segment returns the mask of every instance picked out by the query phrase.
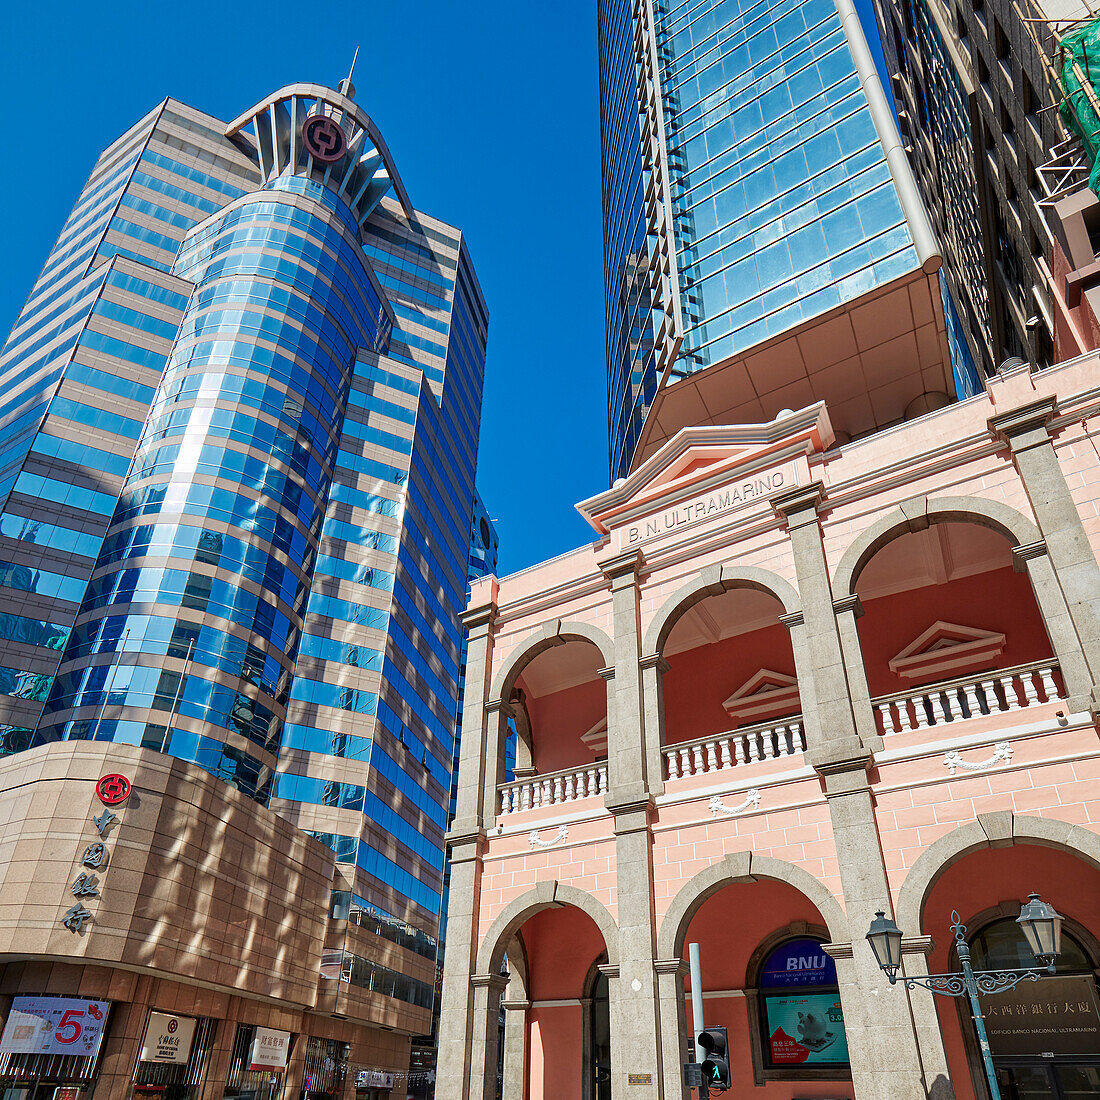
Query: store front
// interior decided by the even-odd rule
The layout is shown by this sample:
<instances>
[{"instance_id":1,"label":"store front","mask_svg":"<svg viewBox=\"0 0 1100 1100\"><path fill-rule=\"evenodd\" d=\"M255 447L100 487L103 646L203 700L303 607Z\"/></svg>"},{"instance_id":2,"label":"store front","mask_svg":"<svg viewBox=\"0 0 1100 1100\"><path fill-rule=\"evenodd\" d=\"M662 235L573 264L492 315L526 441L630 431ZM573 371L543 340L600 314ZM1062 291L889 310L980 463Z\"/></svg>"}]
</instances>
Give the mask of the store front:
<instances>
[{"instance_id":1,"label":"store front","mask_svg":"<svg viewBox=\"0 0 1100 1100\"><path fill-rule=\"evenodd\" d=\"M309 1036L306 1041L305 1061L300 1100L341 1100L344 1091L350 1050L349 1044L333 1039Z\"/></svg>"},{"instance_id":2,"label":"store front","mask_svg":"<svg viewBox=\"0 0 1100 1100\"><path fill-rule=\"evenodd\" d=\"M37 996L16 996L13 1001L0 1041L0 1087L4 1100L88 1100L95 1081L100 1051L108 1022L111 1002L76 998Z\"/></svg>"},{"instance_id":3,"label":"store front","mask_svg":"<svg viewBox=\"0 0 1100 1100\"><path fill-rule=\"evenodd\" d=\"M150 1010L133 1076L133 1100L197 1100L201 1096L203 1083L217 1024L216 1020Z\"/></svg>"},{"instance_id":4,"label":"store front","mask_svg":"<svg viewBox=\"0 0 1100 1100\"><path fill-rule=\"evenodd\" d=\"M1100 1009L1097 995L1096 956L1085 948L1085 935L1064 930L1056 974L1020 984L1011 991L980 997L998 1082L1004 1100L1083 1100L1100 1096ZM976 971L1033 968L1035 960L1014 919L1002 919L988 925L971 940L972 960ZM981 1065L974 1026L967 1020L964 1030L972 1067Z\"/></svg>"},{"instance_id":5,"label":"store front","mask_svg":"<svg viewBox=\"0 0 1100 1100\"><path fill-rule=\"evenodd\" d=\"M222 1100L281 1100L292 1039L290 1032L247 1024L238 1024L236 1031Z\"/></svg>"}]
</instances>

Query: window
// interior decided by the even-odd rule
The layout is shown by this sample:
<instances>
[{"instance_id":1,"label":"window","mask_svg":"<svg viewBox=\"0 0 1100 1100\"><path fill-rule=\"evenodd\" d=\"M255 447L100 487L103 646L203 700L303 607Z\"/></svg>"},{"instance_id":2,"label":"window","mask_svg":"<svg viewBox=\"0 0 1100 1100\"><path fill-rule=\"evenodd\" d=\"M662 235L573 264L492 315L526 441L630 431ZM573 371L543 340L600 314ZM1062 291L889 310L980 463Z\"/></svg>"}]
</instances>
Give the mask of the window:
<instances>
[{"instance_id":1,"label":"window","mask_svg":"<svg viewBox=\"0 0 1100 1100\"><path fill-rule=\"evenodd\" d=\"M824 951L821 939L803 936L787 939L766 954L757 978L762 1058L765 1071L784 1071L784 1077L848 1077L850 1063L834 960Z\"/></svg>"}]
</instances>

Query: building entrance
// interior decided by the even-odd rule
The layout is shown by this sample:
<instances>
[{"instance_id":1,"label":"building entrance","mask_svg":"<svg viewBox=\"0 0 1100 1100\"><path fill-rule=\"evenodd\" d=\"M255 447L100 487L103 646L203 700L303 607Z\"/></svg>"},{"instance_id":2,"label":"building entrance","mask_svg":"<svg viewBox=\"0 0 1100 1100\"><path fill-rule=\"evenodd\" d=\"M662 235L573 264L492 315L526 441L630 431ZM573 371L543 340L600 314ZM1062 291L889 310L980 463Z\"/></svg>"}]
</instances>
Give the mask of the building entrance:
<instances>
[{"instance_id":1,"label":"building entrance","mask_svg":"<svg viewBox=\"0 0 1100 1100\"><path fill-rule=\"evenodd\" d=\"M1081 1100L1100 1097L1100 1014L1092 959L1080 940L1064 930L1056 975L1025 983L1008 992L980 997L1003 1100ZM990 924L972 939L971 948L976 969L1017 969L1035 965L1015 919L1001 919ZM976 1037L971 1034L971 1045L976 1047Z\"/></svg>"},{"instance_id":2,"label":"building entrance","mask_svg":"<svg viewBox=\"0 0 1100 1100\"><path fill-rule=\"evenodd\" d=\"M1092 1100L1100 1095L1100 1067L1079 1065L1051 1065L1002 1068L997 1070L998 1082L1004 1100Z\"/></svg>"}]
</instances>

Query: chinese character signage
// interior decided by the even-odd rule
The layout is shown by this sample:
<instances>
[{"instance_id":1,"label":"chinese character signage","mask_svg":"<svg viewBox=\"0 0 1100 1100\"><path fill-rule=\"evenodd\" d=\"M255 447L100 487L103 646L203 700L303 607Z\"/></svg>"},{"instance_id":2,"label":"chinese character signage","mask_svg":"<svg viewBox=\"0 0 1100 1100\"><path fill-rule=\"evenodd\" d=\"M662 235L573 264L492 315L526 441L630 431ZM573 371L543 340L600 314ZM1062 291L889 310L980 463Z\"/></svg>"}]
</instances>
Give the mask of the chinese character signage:
<instances>
[{"instance_id":1,"label":"chinese character signage","mask_svg":"<svg viewBox=\"0 0 1100 1100\"><path fill-rule=\"evenodd\" d=\"M980 998L993 1055L1005 1056L1095 1055L1100 1049L1100 1022L1093 978L1086 976L1042 977L1037 983L1024 983L1010 991Z\"/></svg>"},{"instance_id":2,"label":"chinese character signage","mask_svg":"<svg viewBox=\"0 0 1100 1100\"><path fill-rule=\"evenodd\" d=\"M767 997L765 1003L770 1060L775 1066L800 1065L847 1065L849 1060L847 1042L839 996L835 993Z\"/></svg>"},{"instance_id":3,"label":"chinese character signage","mask_svg":"<svg viewBox=\"0 0 1100 1100\"><path fill-rule=\"evenodd\" d=\"M815 939L802 938L787 941L774 950L767 959L761 974L760 984L763 988L798 987L821 985L835 986L837 982L835 962L824 950L820 941Z\"/></svg>"},{"instance_id":4,"label":"chinese character signage","mask_svg":"<svg viewBox=\"0 0 1100 1100\"><path fill-rule=\"evenodd\" d=\"M284 1070L287 1064L290 1040L290 1032L260 1027L256 1027L251 1047L249 1069L253 1071L273 1069Z\"/></svg>"},{"instance_id":5,"label":"chinese character signage","mask_svg":"<svg viewBox=\"0 0 1100 1100\"><path fill-rule=\"evenodd\" d=\"M55 997L15 997L0 1042L0 1054L54 1054L93 1057L99 1050L109 1002Z\"/></svg>"},{"instance_id":6,"label":"chinese character signage","mask_svg":"<svg viewBox=\"0 0 1100 1100\"><path fill-rule=\"evenodd\" d=\"M193 1018L172 1015L151 1011L146 1029L139 1060L146 1062L184 1064L188 1061L197 1021Z\"/></svg>"}]
</instances>

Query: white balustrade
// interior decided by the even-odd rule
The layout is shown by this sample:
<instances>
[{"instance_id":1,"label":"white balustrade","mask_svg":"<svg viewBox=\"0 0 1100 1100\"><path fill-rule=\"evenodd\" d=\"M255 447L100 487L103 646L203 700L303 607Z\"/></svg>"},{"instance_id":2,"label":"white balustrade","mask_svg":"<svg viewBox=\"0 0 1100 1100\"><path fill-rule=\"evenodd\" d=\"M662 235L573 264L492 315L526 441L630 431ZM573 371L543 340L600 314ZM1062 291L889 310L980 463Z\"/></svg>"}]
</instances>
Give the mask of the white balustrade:
<instances>
[{"instance_id":1,"label":"white balustrade","mask_svg":"<svg viewBox=\"0 0 1100 1100\"><path fill-rule=\"evenodd\" d=\"M534 776L499 786L500 815L504 816L532 809L540 809L584 799L604 796L607 789L607 771L606 762L587 767L566 770L543 776Z\"/></svg>"},{"instance_id":2,"label":"white balustrade","mask_svg":"<svg viewBox=\"0 0 1100 1100\"><path fill-rule=\"evenodd\" d=\"M976 717L1028 708L1064 697L1055 678L1057 663L1045 662L994 672L983 672L972 677L916 688L910 692L874 699L873 704L884 734L918 730Z\"/></svg>"},{"instance_id":3,"label":"white balustrade","mask_svg":"<svg viewBox=\"0 0 1100 1100\"><path fill-rule=\"evenodd\" d=\"M664 748L666 779L671 780L721 771L766 759L774 759L802 752L804 748L803 730L800 715L779 721L702 738L697 740Z\"/></svg>"}]
</instances>

